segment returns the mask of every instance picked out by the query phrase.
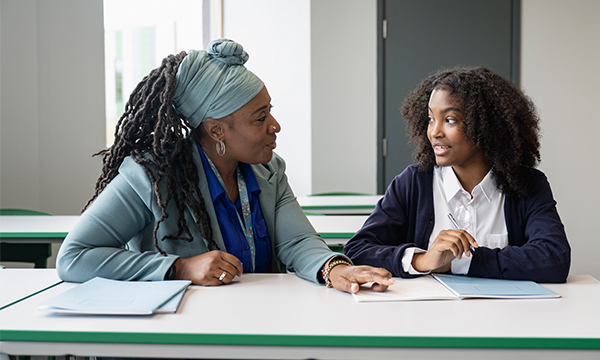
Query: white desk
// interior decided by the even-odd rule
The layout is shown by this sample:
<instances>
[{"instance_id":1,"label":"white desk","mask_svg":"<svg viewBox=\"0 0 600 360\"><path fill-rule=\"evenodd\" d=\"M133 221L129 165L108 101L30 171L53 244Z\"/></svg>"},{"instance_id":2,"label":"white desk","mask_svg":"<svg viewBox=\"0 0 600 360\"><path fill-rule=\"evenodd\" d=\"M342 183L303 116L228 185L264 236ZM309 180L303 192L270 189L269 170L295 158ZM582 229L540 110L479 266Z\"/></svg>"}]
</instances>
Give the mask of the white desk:
<instances>
[{"instance_id":1,"label":"white desk","mask_svg":"<svg viewBox=\"0 0 600 360\"><path fill-rule=\"evenodd\" d=\"M352 296L304 281L291 274L248 274L227 286L211 287L192 286L186 293L177 314L136 317L102 316L63 316L38 311L38 303L71 288L75 284L63 283L0 311L0 352L4 354L161 357L196 358L292 359L310 358L333 359L437 359L577 359L600 358L600 282L589 276L571 276L567 284L545 285L563 296L559 299L529 300L457 300L392 303L357 303Z\"/></svg>"},{"instance_id":2,"label":"white desk","mask_svg":"<svg viewBox=\"0 0 600 360\"><path fill-rule=\"evenodd\" d=\"M325 216L315 215L308 215L307 217L315 229L321 236L328 245L343 245L360 229L368 217L365 215L329 215Z\"/></svg>"},{"instance_id":3,"label":"white desk","mask_svg":"<svg viewBox=\"0 0 600 360\"><path fill-rule=\"evenodd\" d=\"M8 306L13 303L28 297L29 296L57 284L61 281L57 275L55 269L0 269L0 310Z\"/></svg>"},{"instance_id":4,"label":"white desk","mask_svg":"<svg viewBox=\"0 0 600 360\"><path fill-rule=\"evenodd\" d=\"M15 243L58 243L62 242L79 217L75 215L73 216L0 216L0 242Z\"/></svg>"},{"instance_id":5,"label":"white desk","mask_svg":"<svg viewBox=\"0 0 600 360\"><path fill-rule=\"evenodd\" d=\"M344 215L354 214L365 215L369 215L373 210L378 202L382 197L382 195L362 195L352 196L343 195L339 196L298 196L297 201L305 212L309 212L325 214Z\"/></svg>"},{"instance_id":6,"label":"white desk","mask_svg":"<svg viewBox=\"0 0 600 360\"><path fill-rule=\"evenodd\" d=\"M79 217L75 216L0 216L0 242L27 243L41 243L62 242ZM329 244L343 244L359 230L367 217L366 215L352 215L310 216L309 214L308 218L315 229L324 239Z\"/></svg>"}]
</instances>

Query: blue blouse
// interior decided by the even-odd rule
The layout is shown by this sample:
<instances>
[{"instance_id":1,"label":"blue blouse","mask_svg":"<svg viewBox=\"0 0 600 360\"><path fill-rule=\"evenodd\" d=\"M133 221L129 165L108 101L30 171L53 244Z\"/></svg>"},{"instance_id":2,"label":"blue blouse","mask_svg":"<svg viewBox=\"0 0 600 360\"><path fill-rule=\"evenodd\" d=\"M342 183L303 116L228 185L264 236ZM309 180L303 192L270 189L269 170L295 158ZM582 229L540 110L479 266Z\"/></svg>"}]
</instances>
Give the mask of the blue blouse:
<instances>
[{"instance_id":1,"label":"blue blouse","mask_svg":"<svg viewBox=\"0 0 600 360\"><path fill-rule=\"evenodd\" d=\"M211 168L204 151L198 146L200 155L202 160L215 211L227 252L237 257L243 264L244 273L251 273L251 251L238 218L238 214L243 219L240 197L239 195L234 205L227 197L225 191ZM255 259L255 273L269 273L271 258L271 247L266 225L259 202L260 188L250 165L240 161L239 165L246 182L251 212L256 254Z\"/></svg>"}]
</instances>

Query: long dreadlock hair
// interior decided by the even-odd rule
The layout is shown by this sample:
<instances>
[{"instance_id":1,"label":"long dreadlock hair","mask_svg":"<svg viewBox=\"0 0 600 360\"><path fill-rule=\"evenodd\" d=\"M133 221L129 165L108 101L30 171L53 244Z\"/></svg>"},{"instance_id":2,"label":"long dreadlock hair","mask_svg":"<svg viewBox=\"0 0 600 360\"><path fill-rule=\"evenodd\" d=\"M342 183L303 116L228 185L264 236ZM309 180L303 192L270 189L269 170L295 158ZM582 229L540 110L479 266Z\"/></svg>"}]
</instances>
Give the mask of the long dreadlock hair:
<instances>
[{"instance_id":1,"label":"long dreadlock hair","mask_svg":"<svg viewBox=\"0 0 600 360\"><path fill-rule=\"evenodd\" d=\"M213 238L213 231L205 203L198 185L199 181L197 168L193 161L193 149L192 130L188 124L175 110L171 102L176 90L176 73L180 63L187 56L186 51L175 55L170 55L164 59L159 67L151 71L135 88L126 103L124 113L118 120L115 131L115 140L112 146L93 155L102 155L102 171L96 183L94 195L86 204L82 212L93 202L118 173L119 168L125 158L129 156L142 167L150 180L162 211L161 217L157 221L154 228L154 246L161 254L166 255L159 245L157 235L160 224L168 217L167 206L172 200L178 211L178 230L176 234L167 234L160 239L193 241L192 236L184 216L186 205L190 207L196 220L196 224L203 238L207 239L209 249L220 249ZM160 193L159 184L164 181L166 188L166 194Z\"/></svg>"}]
</instances>

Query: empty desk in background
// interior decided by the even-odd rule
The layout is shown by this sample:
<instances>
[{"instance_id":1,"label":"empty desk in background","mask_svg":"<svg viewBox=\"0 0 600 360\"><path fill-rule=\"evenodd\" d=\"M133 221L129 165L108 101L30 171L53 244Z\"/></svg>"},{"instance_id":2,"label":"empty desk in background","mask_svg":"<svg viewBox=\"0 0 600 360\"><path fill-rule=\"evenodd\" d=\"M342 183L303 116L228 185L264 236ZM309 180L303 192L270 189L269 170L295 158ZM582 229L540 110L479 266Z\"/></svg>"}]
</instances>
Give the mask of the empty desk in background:
<instances>
[{"instance_id":1,"label":"empty desk in background","mask_svg":"<svg viewBox=\"0 0 600 360\"><path fill-rule=\"evenodd\" d=\"M72 216L0 216L0 242L27 243L61 243L79 217L77 214ZM364 215L341 215L315 216L309 215L308 218L315 229L330 247L338 249L350 239L356 231L360 229L368 216Z\"/></svg>"},{"instance_id":2,"label":"empty desk in background","mask_svg":"<svg viewBox=\"0 0 600 360\"><path fill-rule=\"evenodd\" d=\"M38 311L39 303L73 287L74 283L62 283L0 311L0 352L4 354L130 357L148 357L274 359L400 359L407 358L430 359L600 359L600 314L600 282L590 276L570 276L566 284L543 284L560 295L560 299L516 300L482 299L398 302L357 303L352 295L305 281L292 274L244 274L229 285L212 287L191 286L185 294L177 313L151 316L64 316Z\"/></svg>"},{"instance_id":3,"label":"empty desk in background","mask_svg":"<svg viewBox=\"0 0 600 360\"><path fill-rule=\"evenodd\" d=\"M326 243L332 250L342 252L343 247L348 240L360 229L368 217L367 215L329 215L325 216L319 215L308 215L307 217L315 229L321 236Z\"/></svg>"},{"instance_id":4,"label":"empty desk in background","mask_svg":"<svg viewBox=\"0 0 600 360\"><path fill-rule=\"evenodd\" d=\"M78 215L54 216L0 216L0 242L13 243L61 243L78 219Z\"/></svg>"},{"instance_id":5,"label":"empty desk in background","mask_svg":"<svg viewBox=\"0 0 600 360\"><path fill-rule=\"evenodd\" d=\"M51 256L51 243L61 243L79 216L47 216L17 215L0 215L0 241L3 253L1 260L34 263L36 268L45 268L47 265L47 258Z\"/></svg>"},{"instance_id":6,"label":"empty desk in background","mask_svg":"<svg viewBox=\"0 0 600 360\"><path fill-rule=\"evenodd\" d=\"M382 195L341 195L337 196L298 196L297 200L304 212L337 215L347 215L351 214L368 215L374 210L377 203L382 197Z\"/></svg>"}]
</instances>

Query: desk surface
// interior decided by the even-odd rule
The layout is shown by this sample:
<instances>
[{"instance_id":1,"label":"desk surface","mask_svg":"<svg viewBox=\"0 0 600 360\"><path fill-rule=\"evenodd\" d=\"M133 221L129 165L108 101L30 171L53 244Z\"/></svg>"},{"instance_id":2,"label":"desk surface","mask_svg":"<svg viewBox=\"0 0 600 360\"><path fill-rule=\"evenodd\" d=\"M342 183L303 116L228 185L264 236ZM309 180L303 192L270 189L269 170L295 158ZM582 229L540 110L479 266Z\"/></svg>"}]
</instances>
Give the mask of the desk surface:
<instances>
[{"instance_id":1,"label":"desk surface","mask_svg":"<svg viewBox=\"0 0 600 360\"><path fill-rule=\"evenodd\" d=\"M0 269L0 310L5 307L13 303L52 286L61 282L54 269Z\"/></svg>"},{"instance_id":2,"label":"desk surface","mask_svg":"<svg viewBox=\"0 0 600 360\"><path fill-rule=\"evenodd\" d=\"M367 215L371 213L375 207L377 202L382 198L382 195L364 195L350 196L344 195L342 196L298 196L297 200L304 211L328 214L336 214L340 215L349 214L358 214Z\"/></svg>"},{"instance_id":3,"label":"desk surface","mask_svg":"<svg viewBox=\"0 0 600 360\"><path fill-rule=\"evenodd\" d=\"M7 241L16 239L29 240L39 239L45 242L52 241L60 242L64 239L79 217L78 215L64 215L60 216L0 216L0 240Z\"/></svg>"},{"instance_id":4,"label":"desk surface","mask_svg":"<svg viewBox=\"0 0 600 360\"><path fill-rule=\"evenodd\" d=\"M590 276L570 276L567 284L550 284L545 286L561 295L561 299L525 300L505 300L483 299L374 303L357 303L351 295L304 281L291 274L246 274L227 286L211 287L192 286L186 293L177 314L146 316L64 316L38 311L38 303L71 288L76 284L63 283L0 311L0 352L8 354L102 356L173 357L256 358L318 357L323 358L395 358L403 351L427 351L429 357L441 348L448 359L454 350L457 358L467 358L464 347L495 353L502 349L509 351L536 349L574 349L577 354L600 354L600 309L597 305L600 294L600 282Z\"/></svg>"},{"instance_id":5,"label":"desk surface","mask_svg":"<svg viewBox=\"0 0 600 360\"><path fill-rule=\"evenodd\" d=\"M328 244L337 243L344 243L354 235L362 226L368 217L367 215L308 215L307 217L315 229Z\"/></svg>"}]
</instances>

